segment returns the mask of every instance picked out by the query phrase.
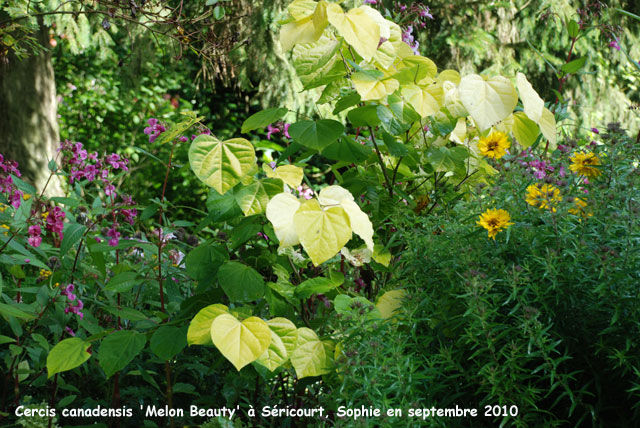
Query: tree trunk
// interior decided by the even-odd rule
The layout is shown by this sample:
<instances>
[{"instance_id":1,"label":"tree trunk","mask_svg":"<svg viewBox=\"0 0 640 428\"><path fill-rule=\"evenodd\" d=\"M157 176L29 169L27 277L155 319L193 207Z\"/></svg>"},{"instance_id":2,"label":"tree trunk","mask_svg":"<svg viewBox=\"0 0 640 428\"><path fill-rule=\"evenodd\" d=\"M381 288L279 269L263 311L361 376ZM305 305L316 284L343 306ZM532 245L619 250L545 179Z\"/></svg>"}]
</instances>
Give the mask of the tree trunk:
<instances>
[{"instance_id":1,"label":"tree trunk","mask_svg":"<svg viewBox=\"0 0 640 428\"><path fill-rule=\"evenodd\" d=\"M55 158L59 140L55 79L51 59L50 52L39 52L20 61L14 56L10 56L8 64L0 66L0 152L5 158L17 161L24 179L37 187L41 192L50 175L48 161ZM61 182L57 179L52 179L45 190L48 195L62 195ZM37 37L44 47L48 42L48 29L42 25Z\"/></svg>"}]
</instances>

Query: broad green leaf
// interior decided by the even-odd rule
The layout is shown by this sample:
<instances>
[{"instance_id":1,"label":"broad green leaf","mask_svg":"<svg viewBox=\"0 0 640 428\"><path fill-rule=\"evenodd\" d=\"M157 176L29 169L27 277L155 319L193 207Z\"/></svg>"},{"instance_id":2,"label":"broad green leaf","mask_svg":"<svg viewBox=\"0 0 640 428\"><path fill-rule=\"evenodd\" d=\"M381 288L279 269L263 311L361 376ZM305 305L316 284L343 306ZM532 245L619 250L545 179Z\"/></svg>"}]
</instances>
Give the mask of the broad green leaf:
<instances>
[{"instance_id":1,"label":"broad green leaf","mask_svg":"<svg viewBox=\"0 0 640 428\"><path fill-rule=\"evenodd\" d=\"M338 253L341 249L351 238L352 232L349 217L345 210L339 206L323 209L315 198L301 204L294 216L294 226L303 247L311 259L314 265L318 266Z\"/></svg>"},{"instance_id":2,"label":"broad green leaf","mask_svg":"<svg viewBox=\"0 0 640 428\"><path fill-rule=\"evenodd\" d=\"M343 43L339 40L331 40L323 35L319 40L313 43L299 44L293 49L293 64L297 75L300 79L305 90L323 86L347 74L341 57L338 53Z\"/></svg>"},{"instance_id":3,"label":"broad green leaf","mask_svg":"<svg viewBox=\"0 0 640 428\"><path fill-rule=\"evenodd\" d=\"M204 242L189 252L185 258L185 262L187 274L196 281L206 281L215 276L217 273L219 266L228 258L223 248L216 245L210 245Z\"/></svg>"},{"instance_id":4,"label":"broad green leaf","mask_svg":"<svg viewBox=\"0 0 640 428\"><path fill-rule=\"evenodd\" d=\"M281 119L288 111L286 108L271 108L269 109L263 110L254 114L249 117L243 122L241 132L246 133L258 129L264 128L269 125Z\"/></svg>"},{"instance_id":5,"label":"broad green leaf","mask_svg":"<svg viewBox=\"0 0 640 428\"><path fill-rule=\"evenodd\" d=\"M359 127L372 126L377 126L381 124L381 121L378 116L377 111L377 105L366 105L351 110L347 113L347 117L354 127Z\"/></svg>"},{"instance_id":6,"label":"broad green leaf","mask_svg":"<svg viewBox=\"0 0 640 428\"><path fill-rule=\"evenodd\" d=\"M237 184L255 165L255 151L250 142L245 139L237 138L224 141L220 141L214 137L207 135L200 135L192 142L189 152L189 160L192 170L199 179L222 195Z\"/></svg>"},{"instance_id":7,"label":"broad green leaf","mask_svg":"<svg viewBox=\"0 0 640 428\"><path fill-rule=\"evenodd\" d=\"M87 351L90 346L90 344L77 337L73 337L62 341L55 345L48 354L46 364L47 366L48 378L51 378L54 374L66 371L71 370L81 365L91 357L91 354Z\"/></svg>"},{"instance_id":8,"label":"broad green leaf","mask_svg":"<svg viewBox=\"0 0 640 428\"><path fill-rule=\"evenodd\" d=\"M104 310L116 316L116 317L120 317L127 320L133 321L137 321L148 320L148 317L143 313L135 309L127 307L123 307L119 308L114 306L105 306Z\"/></svg>"},{"instance_id":9,"label":"broad green leaf","mask_svg":"<svg viewBox=\"0 0 640 428\"><path fill-rule=\"evenodd\" d=\"M399 82L395 79L390 78L384 79L380 79L367 72L355 72L351 78L354 86L363 101L374 100L379 100L396 91L399 87Z\"/></svg>"},{"instance_id":10,"label":"broad green leaf","mask_svg":"<svg viewBox=\"0 0 640 428\"><path fill-rule=\"evenodd\" d=\"M266 176L280 179L290 187L295 188L301 185L303 179L304 173L302 168L294 165L282 165L273 170L268 166L265 168Z\"/></svg>"},{"instance_id":11,"label":"broad green leaf","mask_svg":"<svg viewBox=\"0 0 640 428\"><path fill-rule=\"evenodd\" d=\"M380 27L367 13L363 8L354 8L345 14L341 7L335 3L330 3L326 9L328 20L336 29L349 45L351 45L358 54L367 61L371 60L378 47L380 36Z\"/></svg>"},{"instance_id":12,"label":"broad green leaf","mask_svg":"<svg viewBox=\"0 0 640 428\"><path fill-rule=\"evenodd\" d=\"M230 192L222 195L214 189L211 189L206 202L207 209L213 222L221 222L236 218L242 215L242 211L238 205L234 194Z\"/></svg>"},{"instance_id":13,"label":"broad green leaf","mask_svg":"<svg viewBox=\"0 0 640 428\"><path fill-rule=\"evenodd\" d=\"M439 111L444 101L444 93L441 85L437 84L433 84L426 87L421 87L414 84L403 85L401 91L402 95L405 99L415 110L423 118L434 114Z\"/></svg>"},{"instance_id":14,"label":"broad green leaf","mask_svg":"<svg viewBox=\"0 0 640 428\"><path fill-rule=\"evenodd\" d=\"M524 148L531 146L536 140L540 132L538 127L535 122L528 117L525 113L521 112L513 113L512 119L511 130L518 143Z\"/></svg>"},{"instance_id":15,"label":"broad green leaf","mask_svg":"<svg viewBox=\"0 0 640 428\"><path fill-rule=\"evenodd\" d=\"M232 302L250 302L260 299L264 294L265 285L262 276L254 269L241 263L233 261L227 261L218 269L218 279L219 283Z\"/></svg>"},{"instance_id":16,"label":"broad green leaf","mask_svg":"<svg viewBox=\"0 0 640 428\"><path fill-rule=\"evenodd\" d=\"M211 326L213 321L217 316L228 313L228 307L221 304L212 304L200 310L192 320L189 325L189 328L187 334L187 341L189 345L207 345L212 343L211 338Z\"/></svg>"},{"instance_id":17,"label":"broad green leaf","mask_svg":"<svg viewBox=\"0 0 640 428\"><path fill-rule=\"evenodd\" d=\"M338 139L342 134L344 130L344 126L338 121L326 119L316 121L312 121L308 120L296 122L290 126L289 133L294 141L306 147L320 151Z\"/></svg>"},{"instance_id":18,"label":"broad green leaf","mask_svg":"<svg viewBox=\"0 0 640 428\"><path fill-rule=\"evenodd\" d=\"M150 342L150 348L153 353L163 360L169 360L176 356L187 344L187 340L184 329L174 326L160 326L152 336Z\"/></svg>"},{"instance_id":19,"label":"broad green leaf","mask_svg":"<svg viewBox=\"0 0 640 428\"><path fill-rule=\"evenodd\" d=\"M304 377L317 376L329 373L333 366L333 344L329 341L321 341L313 330L306 328L298 328L298 339L296 347L291 356L291 362L299 379Z\"/></svg>"},{"instance_id":20,"label":"broad green leaf","mask_svg":"<svg viewBox=\"0 0 640 428\"><path fill-rule=\"evenodd\" d=\"M283 182L279 179L272 179L268 178L261 180L256 180L247 186L241 187L235 194L236 200L245 216L249 216L263 213L265 210L270 198L283 191Z\"/></svg>"},{"instance_id":21,"label":"broad green leaf","mask_svg":"<svg viewBox=\"0 0 640 428\"><path fill-rule=\"evenodd\" d=\"M372 148L354 141L351 136L346 136L326 148L322 151L322 155L332 160L356 163L360 163L366 160L373 152Z\"/></svg>"},{"instance_id":22,"label":"broad green leaf","mask_svg":"<svg viewBox=\"0 0 640 428\"><path fill-rule=\"evenodd\" d=\"M379 310L375 306L375 305L363 296L351 297L345 294L339 294L334 300L334 308L337 313L345 315L349 314L349 315L361 317L368 319L378 319L382 318ZM364 312L360 312L364 309Z\"/></svg>"},{"instance_id":23,"label":"broad green leaf","mask_svg":"<svg viewBox=\"0 0 640 428\"><path fill-rule=\"evenodd\" d=\"M36 318L35 314L28 313L12 305L5 304L0 302L0 313L6 321L9 317L13 317L22 319L27 320L32 320Z\"/></svg>"},{"instance_id":24,"label":"broad green leaf","mask_svg":"<svg viewBox=\"0 0 640 428\"><path fill-rule=\"evenodd\" d=\"M466 109L477 124L480 130L483 131L503 120L512 113L517 104L518 96L516 91L511 82L504 77L498 76L489 78L475 74L471 74L461 79L459 87L460 99Z\"/></svg>"},{"instance_id":25,"label":"broad green leaf","mask_svg":"<svg viewBox=\"0 0 640 428\"><path fill-rule=\"evenodd\" d=\"M356 93L352 93L342 97L336 102L335 107L332 114L337 114L357 104L361 101L360 95Z\"/></svg>"},{"instance_id":26,"label":"broad green leaf","mask_svg":"<svg viewBox=\"0 0 640 428\"><path fill-rule=\"evenodd\" d=\"M271 330L266 322L259 318L255 317L250 317L241 322L231 314L222 314L215 318L211 326L211 334L212 342L218 349L235 367L238 371L248 364L258 359L267 349L271 342Z\"/></svg>"},{"instance_id":27,"label":"broad green leaf","mask_svg":"<svg viewBox=\"0 0 640 428\"><path fill-rule=\"evenodd\" d=\"M394 290L388 291L378 298L376 305L376 307L381 314L382 318L387 319L391 318L398 309L402 306L403 300L406 295L405 289L398 289Z\"/></svg>"},{"instance_id":28,"label":"broad green leaf","mask_svg":"<svg viewBox=\"0 0 640 428\"><path fill-rule=\"evenodd\" d=\"M532 120L536 122L540 120L544 106L544 102L537 93L527 79L525 75L521 73L517 73L516 82L519 94L523 104L525 114Z\"/></svg>"},{"instance_id":29,"label":"broad green leaf","mask_svg":"<svg viewBox=\"0 0 640 428\"><path fill-rule=\"evenodd\" d=\"M556 123L554 114L544 107L541 118L538 124L543 135L549 142L549 146L551 150L555 150L557 146L556 127Z\"/></svg>"},{"instance_id":30,"label":"broad green leaf","mask_svg":"<svg viewBox=\"0 0 640 428\"><path fill-rule=\"evenodd\" d=\"M299 284L295 289L295 296L301 299L307 299L316 294L322 294L338 287L344 282L344 275L337 273L328 277L318 277L306 280Z\"/></svg>"},{"instance_id":31,"label":"broad green leaf","mask_svg":"<svg viewBox=\"0 0 640 428\"><path fill-rule=\"evenodd\" d=\"M121 330L110 334L101 342L98 357L100 366L104 371L108 379L114 374L122 370L143 350L147 340L145 335L131 330Z\"/></svg>"},{"instance_id":32,"label":"broad green leaf","mask_svg":"<svg viewBox=\"0 0 640 428\"><path fill-rule=\"evenodd\" d=\"M266 212L266 217L272 223L276 235L280 243L280 247L289 247L298 244L300 241L294 225L294 216L300 206L299 200L294 196L288 193L282 193L273 197L267 205Z\"/></svg>"},{"instance_id":33,"label":"broad green leaf","mask_svg":"<svg viewBox=\"0 0 640 428\"><path fill-rule=\"evenodd\" d=\"M63 235L63 239L60 246L60 257L63 257L73 246L77 241L81 239L83 235L86 230L85 226L75 223L68 223L64 228Z\"/></svg>"}]
</instances>

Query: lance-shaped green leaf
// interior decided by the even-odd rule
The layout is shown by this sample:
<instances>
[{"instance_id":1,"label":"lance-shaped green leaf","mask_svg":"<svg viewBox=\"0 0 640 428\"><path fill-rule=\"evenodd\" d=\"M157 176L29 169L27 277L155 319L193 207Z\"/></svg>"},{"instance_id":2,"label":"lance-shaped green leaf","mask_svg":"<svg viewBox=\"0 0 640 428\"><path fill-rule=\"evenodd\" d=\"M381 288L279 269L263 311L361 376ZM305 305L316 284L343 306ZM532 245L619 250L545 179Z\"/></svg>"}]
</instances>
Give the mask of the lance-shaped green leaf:
<instances>
[{"instance_id":1,"label":"lance-shaped green leaf","mask_svg":"<svg viewBox=\"0 0 640 428\"><path fill-rule=\"evenodd\" d=\"M312 295L325 293L340 286L344 281L344 277L341 273L337 272L328 277L318 277L306 280L299 284L295 289L295 296L301 299L309 299Z\"/></svg>"},{"instance_id":2,"label":"lance-shaped green leaf","mask_svg":"<svg viewBox=\"0 0 640 428\"><path fill-rule=\"evenodd\" d=\"M211 344L211 326L213 321L217 316L228 313L228 307L221 304L212 304L200 310L193 319L190 324L187 334L187 341L189 345L204 345Z\"/></svg>"},{"instance_id":3,"label":"lance-shaped green leaf","mask_svg":"<svg viewBox=\"0 0 640 428\"><path fill-rule=\"evenodd\" d=\"M286 108L271 108L269 109L263 110L254 114L249 117L243 122L241 132L246 133L256 129L260 129L265 127L281 119L288 111Z\"/></svg>"},{"instance_id":4,"label":"lance-shaped green leaf","mask_svg":"<svg viewBox=\"0 0 640 428\"><path fill-rule=\"evenodd\" d=\"M299 200L294 196L288 193L282 193L273 197L269 202L266 209L266 214L267 218L272 224L277 237L280 243L280 247L289 247L300 243L299 237L293 222L294 216L300 206Z\"/></svg>"},{"instance_id":5,"label":"lance-shaped green leaf","mask_svg":"<svg viewBox=\"0 0 640 428\"><path fill-rule=\"evenodd\" d=\"M371 60L377 49L380 39L380 26L368 15L367 11L362 8L351 9L346 14L339 5L335 3L330 3L326 9L328 20L336 29L339 35L343 37L347 43L353 47L358 54L367 61Z\"/></svg>"},{"instance_id":6,"label":"lance-shaped green leaf","mask_svg":"<svg viewBox=\"0 0 640 428\"><path fill-rule=\"evenodd\" d=\"M121 330L113 333L106 337L100 345L98 357L99 363L108 378L117 372L123 369L142 351L146 343L146 336L135 331L129 330Z\"/></svg>"},{"instance_id":7,"label":"lance-shaped green leaf","mask_svg":"<svg viewBox=\"0 0 640 428\"><path fill-rule=\"evenodd\" d=\"M223 314L215 318L211 326L211 338L213 343L223 355L235 366L238 371L248 364L256 360L266 351L270 344L272 332L267 323L261 319L256 317L250 317L241 322L231 314Z\"/></svg>"},{"instance_id":8,"label":"lance-shaped green leaf","mask_svg":"<svg viewBox=\"0 0 640 428\"><path fill-rule=\"evenodd\" d=\"M306 328L299 328L297 345L290 358L298 378L314 376L318 376L329 373L333 367L333 356L334 346L331 341L321 341L313 330Z\"/></svg>"},{"instance_id":9,"label":"lance-shaped green leaf","mask_svg":"<svg viewBox=\"0 0 640 428\"><path fill-rule=\"evenodd\" d=\"M55 345L48 354L46 363L48 374L48 378L52 377L54 374L66 371L71 370L81 365L91 357L91 354L87 351L91 344L79 338L73 337L62 341Z\"/></svg>"},{"instance_id":10,"label":"lance-shaped green leaf","mask_svg":"<svg viewBox=\"0 0 640 428\"><path fill-rule=\"evenodd\" d=\"M285 318L278 317L268 321L267 323L272 333L272 340L267 350L256 362L273 371L287 361L294 350L297 342L297 328L291 321Z\"/></svg>"},{"instance_id":11,"label":"lance-shaped green leaf","mask_svg":"<svg viewBox=\"0 0 640 428\"><path fill-rule=\"evenodd\" d=\"M284 190L282 181L278 179L265 179L253 181L250 185L241 187L235 194L236 200L241 209L246 216L260 214L264 212L268 203L271 198Z\"/></svg>"},{"instance_id":12,"label":"lance-shaped green leaf","mask_svg":"<svg viewBox=\"0 0 640 428\"><path fill-rule=\"evenodd\" d=\"M189 160L192 170L199 179L222 195L237 184L241 178L250 172L255 164L255 152L251 143L245 139L239 138L221 141L209 135L200 135L192 142L189 152Z\"/></svg>"},{"instance_id":13,"label":"lance-shaped green leaf","mask_svg":"<svg viewBox=\"0 0 640 428\"><path fill-rule=\"evenodd\" d=\"M352 232L348 214L341 206L323 209L315 198L303 203L294 216L294 226L301 243L313 262L316 266L335 256L351 238Z\"/></svg>"},{"instance_id":14,"label":"lance-shaped green leaf","mask_svg":"<svg viewBox=\"0 0 640 428\"><path fill-rule=\"evenodd\" d=\"M503 76L497 76L489 78L475 74L471 74L461 79L459 87L459 91L460 99L466 109L477 124L480 130L483 131L503 120L512 113L517 104L518 96L516 91L511 82Z\"/></svg>"},{"instance_id":15,"label":"lance-shaped green leaf","mask_svg":"<svg viewBox=\"0 0 640 428\"><path fill-rule=\"evenodd\" d=\"M294 141L306 147L320 151L338 139L342 134L344 130L344 126L338 121L326 119L315 121L308 120L296 122L289 127L289 133Z\"/></svg>"}]
</instances>

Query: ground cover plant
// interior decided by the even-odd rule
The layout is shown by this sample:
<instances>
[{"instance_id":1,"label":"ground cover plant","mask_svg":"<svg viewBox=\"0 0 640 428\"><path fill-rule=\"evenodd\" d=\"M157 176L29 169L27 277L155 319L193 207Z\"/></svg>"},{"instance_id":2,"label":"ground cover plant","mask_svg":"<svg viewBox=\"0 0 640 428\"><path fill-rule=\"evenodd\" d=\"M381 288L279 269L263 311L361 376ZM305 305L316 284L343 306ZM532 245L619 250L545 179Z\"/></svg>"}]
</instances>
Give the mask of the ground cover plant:
<instances>
[{"instance_id":1,"label":"ground cover plant","mask_svg":"<svg viewBox=\"0 0 640 428\"><path fill-rule=\"evenodd\" d=\"M586 57L574 52L575 45L593 31L607 32L601 6L590 5L563 22L568 42L563 64L551 67L556 86L552 97L544 100L523 72L444 70L421 52L417 32L435 18L427 4L295 0L287 5L277 35L303 91L315 100L311 112L273 104L245 116L235 131L215 129L204 112L181 108L178 120L166 120L167 103L130 129L132 135L143 135L144 147L96 149L68 135L48 162L48 180L41 189L31 185L13 159L0 156L0 304L1 414L7 426L375 426L514 426L634 426L638 418L638 329L640 132L620 123L574 126L563 86L585 71ZM626 72L636 78L640 69L612 30L611 41L628 57ZM476 409L476 415L444 417L432 409ZM47 186L56 179L63 183L64 194L48 195ZM116 123L116 140L128 141L126 126ZM221 21L227 6L206 2ZM162 90L148 90L143 99L158 103ZM72 115L71 129L80 129L83 121ZM129 114L139 116L147 110L134 107Z\"/></svg>"}]
</instances>

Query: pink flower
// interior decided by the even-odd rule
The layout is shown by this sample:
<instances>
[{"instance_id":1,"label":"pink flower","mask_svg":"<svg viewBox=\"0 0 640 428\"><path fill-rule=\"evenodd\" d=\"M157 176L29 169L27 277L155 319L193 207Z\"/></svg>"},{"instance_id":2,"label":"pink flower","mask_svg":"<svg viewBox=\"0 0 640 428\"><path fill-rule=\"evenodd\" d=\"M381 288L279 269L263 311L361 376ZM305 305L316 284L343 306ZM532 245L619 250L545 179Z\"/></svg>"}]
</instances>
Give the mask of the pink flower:
<instances>
[{"instance_id":1,"label":"pink flower","mask_svg":"<svg viewBox=\"0 0 640 428\"><path fill-rule=\"evenodd\" d=\"M280 129L271 125L268 125L267 128L267 139L270 140L272 135L280 132Z\"/></svg>"},{"instance_id":2,"label":"pink flower","mask_svg":"<svg viewBox=\"0 0 640 428\"><path fill-rule=\"evenodd\" d=\"M612 40L609 44L609 47L613 48L619 51L621 50L621 48L616 40Z\"/></svg>"},{"instance_id":3,"label":"pink flower","mask_svg":"<svg viewBox=\"0 0 640 428\"><path fill-rule=\"evenodd\" d=\"M284 134L286 138L291 139L291 137L288 132L290 125L289 123L288 123L284 125Z\"/></svg>"}]
</instances>

